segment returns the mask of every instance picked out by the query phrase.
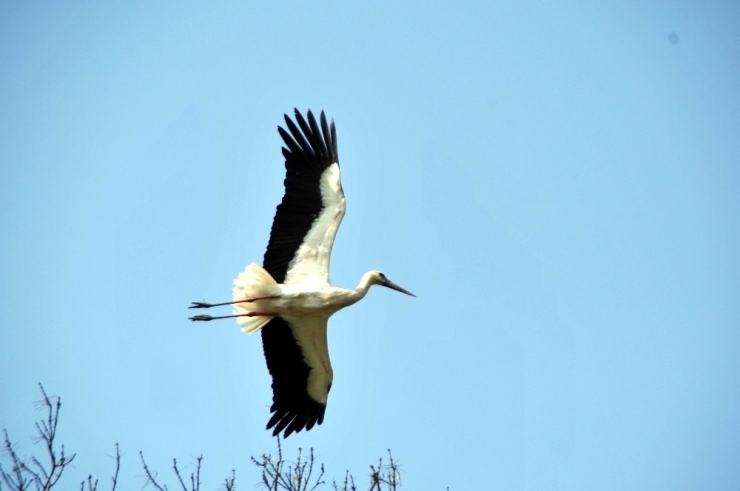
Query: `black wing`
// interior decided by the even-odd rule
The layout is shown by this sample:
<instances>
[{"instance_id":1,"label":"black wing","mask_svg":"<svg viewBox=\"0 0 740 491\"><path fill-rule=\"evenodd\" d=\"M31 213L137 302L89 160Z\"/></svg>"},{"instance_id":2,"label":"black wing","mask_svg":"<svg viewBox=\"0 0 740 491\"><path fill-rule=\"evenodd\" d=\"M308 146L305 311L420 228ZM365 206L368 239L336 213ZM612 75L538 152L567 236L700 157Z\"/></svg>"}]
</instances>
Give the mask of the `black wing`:
<instances>
[{"instance_id":1,"label":"black wing","mask_svg":"<svg viewBox=\"0 0 740 491\"><path fill-rule=\"evenodd\" d=\"M321 191L321 177L330 165L338 162L336 132L333 120L328 126L324 112L320 116L323 136L311 111L307 113L307 122L296 108L295 116L298 126L285 114L285 120L290 133L278 126L278 130L286 145L281 149L285 158L286 176L284 183L285 194L276 211L266 252L264 256L263 266L279 284L284 282L290 264L309 231L324 208Z\"/></svg>"},{"instance_id":2,"label":"black wing","mask_svg":"<svg viewBox=\"0 0 740 491\"><path fill-rule=\"evenodd\" d=\"M285 114L285 121L289 132L278 126L278 130L286 145L282 150L286 166L285 194L276 211L269 242L262 265L279 284L284 282L290 264L307 234L324 207L320 190L321 176L327 168L338 161L336 132L333 120L329 126L322 111L321 116L321 132L311 111L307 113L307 122L296 108L295 117L297 125ZM284 437L323 422L326 406L309 395L308 386L311 369L305 358L288 322L277 316L261 329L263 346L268 369L273 379L273 403L270 410L273 414L267 425L268 429L274 427L273 436L285 430Z\"/></svg>"},{"instance_id":3,"label":"black wing","mask_svg":"<svg viewBox=\"0 0 740 491\"><path fill-rule=\"evenodd\" d=\"M277 435L285 429L284 438L295 432L299 432L304 429L309 430L317 424L322 424L326 408L326 404L317 400L308 393L309 379L312 369L304 357L301 348L293 335L291 328L287 321L280 317L275 317L262 328L263 345L268 368L272 377L273 403L269 411L273 413L267 425L267 430L274 427L273 435ZM330 378L326 387L326 395L331 387Z\"/></svg>"}]
</instances>

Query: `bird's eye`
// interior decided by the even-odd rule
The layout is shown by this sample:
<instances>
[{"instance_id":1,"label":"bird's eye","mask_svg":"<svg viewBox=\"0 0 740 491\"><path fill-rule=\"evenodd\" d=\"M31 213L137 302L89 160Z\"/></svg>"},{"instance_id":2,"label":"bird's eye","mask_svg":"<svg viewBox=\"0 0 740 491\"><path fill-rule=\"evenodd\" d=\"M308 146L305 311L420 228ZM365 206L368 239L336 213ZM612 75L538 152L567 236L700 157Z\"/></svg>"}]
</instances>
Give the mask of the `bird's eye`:
<instances>
[{"instance_id":1,"label":"bird's eye","mask_svg":"<svg viewBox=\"0 0 740 491\"><path fill-rule=\"evenodd\" d=\"M379 277L384 280L386 280L387 279L385 275L381 272L379 272Z\"/></svg>"}]
</instances>

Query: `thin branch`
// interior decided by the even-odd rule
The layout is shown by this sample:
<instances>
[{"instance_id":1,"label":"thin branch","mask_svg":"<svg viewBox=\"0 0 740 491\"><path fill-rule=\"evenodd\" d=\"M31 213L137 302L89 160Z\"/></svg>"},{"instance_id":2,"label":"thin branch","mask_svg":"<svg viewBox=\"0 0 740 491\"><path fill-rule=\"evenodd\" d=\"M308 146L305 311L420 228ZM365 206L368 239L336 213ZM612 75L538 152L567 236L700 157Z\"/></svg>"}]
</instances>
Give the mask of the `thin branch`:
<instances>
[{"instance_id":1,"label":"thin branch","mask_svg":"<svg viewBox=\"0 0 740 491\"><path fill-rule=\"evenodd\" d=\"M2 479L11 489L11 491L23 491L29 488L32 478L25 478L24 471L25 465L18 455L13 444L11 444L7 430L4 428L4 452L10 457L11 463L11 471L7 472L0 463L0 475Z\"/></svg>"},{"instance_id":2,"label":"thin branch","mask_svg":"<svg viewBox=\"0 0 740 491\"><path fill-rule=\"evenodd\" d=\"M152 484L157 490L162 491L167 491L166 485L164 488L157 483L154 477L150 471L147 465L142 452L140 450L140 456L142 463L143 468L146 474L147 481L144 486L145 488L148 484Z\"/></svg>"},{"instance_id":3,"label":"thin branch","mask_svg":"<svg viewBox=\"0 0 740 491\"><path fill-rule=\"evenodd\" d=\"M355 485L353 476L347 471L345 472L345 476L343 484L341 488L339 486L336 482L336 480L333 480L332 484L334 488L334 491L357 491L356 485Z\"/></svg>"},{"instance_id":4,"label":"thin branch","mask_svg":"<svg viewBox=\"0 0 740 491\"><path fill-rule=\"evenodd\" d=\"M236 490L235 479L235 470L232 470L232 474L230 478L226 478L224 482L224 491L234 491Z\"/></svg>"},{"instance_id":5,"label":"thin branch","mask_svg":"<svg viewBox=\"0 0 740 491\"><path fill-rule=\"evenodd\" d=\"M46 419L35 423L38 436L34 439L38 442L44 442L49 464L44 466L34 455L27 461L20 458L14 447L10 442L6 429L4 448L11 461L11 472L7 472L0 464L0 482L4 482L13 491L24 491L30 488L32 482L37 490L49 491L60 480L65 469L74 459L76 455L66 456L64 444L60 446L58 456L55 441L61 406L61 398L47 395L42 384L38 383L43 399L35 403L39 409L47 408Z\"/></svg>"},{"instance_id":6,"label":"thin branch","mask_svg":"<svg viewBox=\"0 0 740 491\"><path fill-rule=\"evenodd\" d=\"M254 464L261 469L261 483L268 491L314 491L321 485L326 483L323 479L325 472L324 466L320 464L318 476L314 476L314 469L317 464L313 449L309 450L308 458L305 458L301 448L298 449L298 456L296 462L291 464L283 458L282 449L279 436L277 439L277 456L263 454L259 460L253 457L251 459Z\"/></svg>"},{"instance_id":7,"label":"thin branch","mask_svg":"<svg viewBox=\"0 0 740 491\"><path fill-rule=\"evenodd\" d=\"M115 472L112 478L112 484L111 491L115 491L117 486L120 469L121 459L119 445L120 444L116 443L116 453L115 457L116 467Z\"/></svg>"},{"instance_id":8,"label":"thin branch","mask_svg":"<svg viewBox=\"0 0 740 491\"><path fill-rule=\"evenodd\" d=\"M201 454L196 461L196 469L195 473L190 473L190 483L191 487L188 489L182 477L181 470L177 467L177 463L176 459L173 459L173 468L177 478L183 490L184 491L200 491L201 482L200 479L200 474L203 457Z\"/></svg>"},{"instance_id":9,"label":"thin branch","mask_svg":"<svg viewBox=\"0 0 740 491\"><path fill-rule=\"evenodd\" d=\"M371 465L371 472L370 476L371 480L371 484L370 491L381 491L383 488L383 484L387 485L390 491L396 491L401 484L401 480L400 465L396 463L393 458L390 449L388 449L389 459L389 465L383 467L382 458L379 459L378 469Z\"/></svg>"},{"instance_id":10,"label":"thin branch","mask_svg":"<svg viewBox=\"0 0 740 491\"><path fill-rule=\"evenodd\" d=\"M200 491L200 487L201 483L200 478L201 465L203 458L204 458L202 454L197 458L196 476L196 480L195 485L193 491ZM191 482L192 480L192 473L191 475Z\"/></svg>"},{"instance_id":11,"label":"thin branch","mask_svg":"<svg viewBox=\"0 0 740 491\"><path fill-rule=\"evenodd\" d=\"M188 490L183 481L182 477L178 468L176 459L173 459L173 466L176 476L178 479L180 483L183 490L184 491L188 491Z\"/></svg>"},{"instance_id":12,"label":"thin branch","mask_svg":"<svg viewBox=\"0 0 740 491\"><path fill-rule=\"evenodd\" d=\"M98 480L96 479L93 483L92 475L88 475L87 481L82 480L81 487L81 491L85 491L85 487L86 481L88 486L88 491L97 491Z\"/></svg>"}]
</instances>

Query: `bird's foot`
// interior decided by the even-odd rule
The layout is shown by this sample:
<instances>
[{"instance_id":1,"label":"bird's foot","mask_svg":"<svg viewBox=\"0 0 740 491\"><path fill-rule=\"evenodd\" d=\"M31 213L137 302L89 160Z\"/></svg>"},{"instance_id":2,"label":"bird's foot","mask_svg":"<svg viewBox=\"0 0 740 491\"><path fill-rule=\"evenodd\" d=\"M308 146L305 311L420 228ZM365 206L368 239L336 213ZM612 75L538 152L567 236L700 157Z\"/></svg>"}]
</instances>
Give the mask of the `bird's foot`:
<instances>
[{"instance_id":1,"label":"bird's foot","mask_svg":"<svg viewBox=\"0 0 740 491\"><path fill-rule=\"evenodd\" d=\"M190 308L209 308L214 306L215 305L204 302L191 302L191 306L187 307Z\"/></svg>"},{"instance_id":2,"label":"bird's foot","mask_svg":"<svg viewBox=\"0 0 740 491\"><path fill-rule=\"evenodd\" d=\"M192 321L210 321L214 319L215 318L209 315L197 315L189 318Z\"/></svg>"}]
</instances>

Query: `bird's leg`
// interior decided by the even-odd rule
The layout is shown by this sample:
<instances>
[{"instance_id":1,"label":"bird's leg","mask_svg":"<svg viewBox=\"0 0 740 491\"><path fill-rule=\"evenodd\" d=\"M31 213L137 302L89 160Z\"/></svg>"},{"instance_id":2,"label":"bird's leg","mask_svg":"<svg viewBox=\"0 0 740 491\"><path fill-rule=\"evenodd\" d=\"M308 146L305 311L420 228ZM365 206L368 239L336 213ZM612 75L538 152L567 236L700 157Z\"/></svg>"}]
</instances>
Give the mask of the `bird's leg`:
<instances>
[{"instance_id":1,"label":"bird's leg","mask_svg":"<svg viewBox=\"0 0 740 491\"><path fill-rule=\"evenodd\" d=\"M219 316L201 315L197 315L189 318L192 321L209 321L219 319L241 317L246 317L265 316L274 317L278 315L274 313L254 312L247 312L249 313L227 315Z\"/></svg>"},{"instance_id":2,"label":"bird's leg","mask_svg":"<svg viewBox=\"0 0 740 491\"><path fill-rule=\"evenodd\" d=\"M208 308L227 305L230 305L238 303L248 303L260 300L273 299L281 298L278 296L267 296L263 297L247 298L240 300L236 300L228 302L213 304L208 303L204 302L191 302L191 306L188 308Z\"/></svg>"}]
</instances>

